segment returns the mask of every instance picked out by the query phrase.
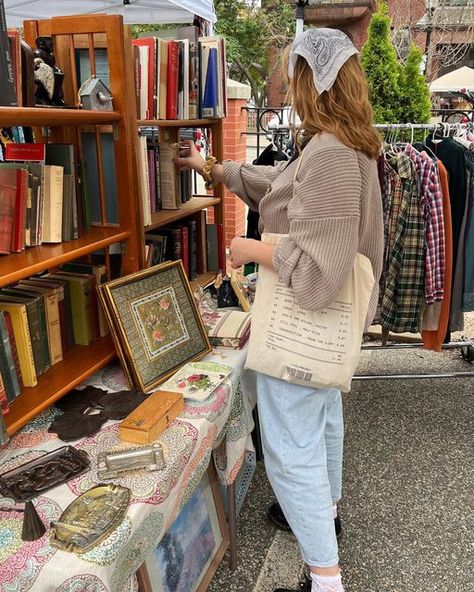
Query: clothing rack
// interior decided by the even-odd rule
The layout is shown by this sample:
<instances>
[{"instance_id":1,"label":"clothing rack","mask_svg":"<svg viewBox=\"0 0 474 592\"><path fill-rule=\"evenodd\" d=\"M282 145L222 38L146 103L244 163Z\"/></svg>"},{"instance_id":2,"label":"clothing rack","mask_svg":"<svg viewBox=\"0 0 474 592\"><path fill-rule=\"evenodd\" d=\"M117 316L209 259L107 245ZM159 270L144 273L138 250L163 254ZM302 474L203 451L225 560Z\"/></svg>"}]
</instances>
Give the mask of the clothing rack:
<instances>
[{"instance_id":1,"label":"clothing rack","mask_svg":"<svg viewBox=\"0 0 474 592\"><path fill-rule=\"evenodd\" d=\"M452 132L458 132L466 130L474 131L474 122L458 123L435 122L424 124L401 123L387 124L375 124L374 127L379 130L396 131L400 130L407 131L422 130L436 132L438 131L447 137ZM354 375L355 380L409 379L444 378L464 377L474 376L474 371L469 372L451 372L436 374L403 374L381 375ZM442 349L460 349L463 359L471 364L474 360L474 341L466 339L463 341L446 343L441 345ZM362 350L368 351L373 350L380 350L422 348L423 343L398 343L390 345L373 346L367 345L362 346Z\"/></svg>"}]
</instances>

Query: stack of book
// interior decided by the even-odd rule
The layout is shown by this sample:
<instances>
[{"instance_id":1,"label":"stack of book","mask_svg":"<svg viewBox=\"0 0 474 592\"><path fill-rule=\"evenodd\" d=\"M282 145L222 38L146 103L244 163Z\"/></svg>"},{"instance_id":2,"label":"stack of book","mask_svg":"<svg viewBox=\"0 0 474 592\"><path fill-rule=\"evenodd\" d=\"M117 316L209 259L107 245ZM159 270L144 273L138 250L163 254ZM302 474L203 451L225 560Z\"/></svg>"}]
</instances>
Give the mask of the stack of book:
<instances>
[{"instance_id":1,"label":"stack of book","mask_svg":"<svg viewBox=\"0 0 474 592\"><path fill-rule=\"evenodd\" d=\"M74 145L68 144L12 143L5 144L5 162L0 163L0 226L2 230L0 237L0 254L6 254L23 251L26 247L36 246L46 243L56 243L77 239L90 224L87 210L76 171L76 163Z\"/></svg>"},{"instance_id":2,"label":"stack of book","mask_svg":"<svg viewBox=\"0 0 474 592\"><path fill-rule=\"evenodd\" d=\"M142 120L168 119L166 120L223 117L227 115L225 42L222 37L199 37L198 27L183 27L172 31L156 32L155 36L150 36L133 40L133 50L137 107L137 117Z\"/></svg>"},{"instance_id":3,"label":"stack of book","mask_svg":"<svg viewBox=\"0 0 474 592\"><path fill-rule=\"evenodd\" d=\"M251 321L251 313L234 310L221 310L212 311L201 311L203 322L208 334L211 344L215 347L230 347L234 349L242 349L247 342L250 335Z\"/></svg>"},{"instance_id":4,"label":"stack of book","mask_svg":"<svg viewBox=\"0 0 474 592\"><path fill-rule=\"evenodd\" d=\"M185 271L189 280L195 280L197 275L209 272L216 272L224 267L225 262L219 258L219 253L224 253L221 247L223 238L222 224L206 224L206 212L202 210L193 217L176 224L156 229L145 234L147 265L149 267L168 261L182 260Z\"/></svg>"},{"instance_id":5,"label":"stack of book","mask_svg":"<svg viewBox=\"0 0 474 592\"><path fill-rule=\"evenodd\" d=\"M37 377L62 360L67 351L74 345L89 345L100 336L104 336L109 332L103 313L99 310L96 289L96 285L106 281L106 269L104 265L96 265L77 263L70 263L62 266L58 271L24 279L13 285L0 289L0 374L1 378L0 393L0 404L3 413L8 412L8 407L20 393L22 386L29 387L37 386ZM2 405L2 384L5 394Z\"/></svg>"}]
</instances>

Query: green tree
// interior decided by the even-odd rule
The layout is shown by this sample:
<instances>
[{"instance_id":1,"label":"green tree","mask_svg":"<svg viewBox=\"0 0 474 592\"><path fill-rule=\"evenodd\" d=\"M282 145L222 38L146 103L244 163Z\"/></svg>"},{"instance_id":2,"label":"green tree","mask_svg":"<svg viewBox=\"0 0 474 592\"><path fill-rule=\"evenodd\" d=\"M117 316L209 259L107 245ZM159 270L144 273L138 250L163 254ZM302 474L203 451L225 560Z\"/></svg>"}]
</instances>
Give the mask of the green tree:
<instances>
[{"instance_id":1,"label":"green tree","mask_svg":"<svg viewBox=\"0 0 474 592\"><path fill-rule=\"evenodd\" d=\"M400 85L401 67L397 59L396 51L391 41L390 34L391 19L388 14L388 8L385 0L378 0L376 12L372 16L368 31L368 39L361 52L361 61L366 73L371 93L371 101L374 111L375 123L394 123L399 120L400 106Z\"/></svg>"},{"instance_id":2,"label":"green tree","mask_svg":"<svg viewBox=\"0 0 474 592\"><path fill-rule=\"evenodd\" d=\"M287 45L294 36L295 26L294 6L289 4L284 0L268 0L260 3L255 0L215 0L214 4L217 16L216 33L226 37L227 61L229 65L229 73L232 78L250 85L253 99L258 106L263 105L266 98L267 82L271 74L271 67L277 67L278 63L270 66L269 55L272 50L277 52Z\"/></svg>"},{"instance_id":3,"label":"green tree","mask_svg":"<svg viewBox=\"0 0 474 592\"><path fill-rule=\"evenodd\" d=\"M400 122L425 123L429 122L431 115L431 103L429 87L425 76L421 74L420 69L423 57L422 51L414 44L412 44L401 72L400 79L400 90L401 94L400 107Z\"/></svg>"}]
</instances>

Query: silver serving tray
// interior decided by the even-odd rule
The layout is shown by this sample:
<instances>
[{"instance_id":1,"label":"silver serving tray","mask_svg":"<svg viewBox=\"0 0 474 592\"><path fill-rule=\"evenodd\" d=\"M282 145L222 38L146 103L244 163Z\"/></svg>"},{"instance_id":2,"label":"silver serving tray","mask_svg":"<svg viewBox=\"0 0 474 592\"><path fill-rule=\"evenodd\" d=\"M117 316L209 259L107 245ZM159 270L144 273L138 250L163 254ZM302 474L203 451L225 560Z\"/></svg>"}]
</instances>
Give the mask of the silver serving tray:
<instances>
[{"instance_id":1,"label":"silver serving tray","mask_svg":"<svg viewBox=\"0 0 474 592\"><path fill-rule=\"evenodd\" d=\"M150 471L162 470L165 466L164 456L161 445L157 442L148 446L110 452L98 453L98 468L97 473L99 478L104 479L112 479L118 477L121 472L130 470L143 469Z\"/></svg>"}]
</instances>

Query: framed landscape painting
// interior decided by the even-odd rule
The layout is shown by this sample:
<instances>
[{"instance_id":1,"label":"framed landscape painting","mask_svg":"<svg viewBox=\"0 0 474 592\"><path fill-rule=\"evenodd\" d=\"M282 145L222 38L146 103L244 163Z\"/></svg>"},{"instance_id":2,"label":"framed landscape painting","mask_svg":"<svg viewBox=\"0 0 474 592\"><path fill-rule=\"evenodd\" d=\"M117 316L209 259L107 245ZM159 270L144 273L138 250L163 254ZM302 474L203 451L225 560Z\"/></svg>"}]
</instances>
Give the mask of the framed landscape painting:
<instances>
[{"instance_id":1,"label":"framed landscape painting","mask_svg":"<svg viewBox=\"0 0 474 592\"><path fill-rule=\"evenodd\" d=\"M228 540L222 500L214 470L205 474L201 482L179 514L170 529L166 532L157 546L147 558L137 574L141 592L205 592L226 550Z\"/></svg>"},{"instance_id":2,"label":"framed landscape painting","mask_svg":"<svg viewBox=\"0 0 474 592\"><path fill-rule=\"evenodd\" d=\"M126 372L136 387L145 392L152 390L172 375L186 363L200 359L211 351L210 343L181 262L177 261L162 264L104 284L98 288L100 299L105 309L115 343L118 355Z\"/></svg>"}]
</instances>

